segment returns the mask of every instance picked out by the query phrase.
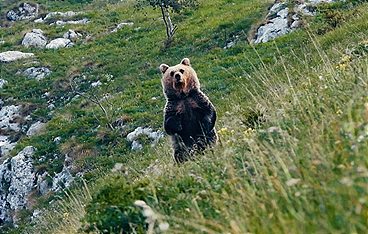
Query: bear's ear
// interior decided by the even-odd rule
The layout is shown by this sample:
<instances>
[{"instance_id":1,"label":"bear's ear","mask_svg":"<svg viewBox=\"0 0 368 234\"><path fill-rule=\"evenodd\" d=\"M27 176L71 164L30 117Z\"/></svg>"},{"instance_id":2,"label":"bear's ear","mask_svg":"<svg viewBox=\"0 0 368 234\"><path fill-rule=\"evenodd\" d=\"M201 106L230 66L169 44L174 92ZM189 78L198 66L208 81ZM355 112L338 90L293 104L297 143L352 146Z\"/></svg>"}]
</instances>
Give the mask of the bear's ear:
<instances>
[{"instance_id":1,"label":"bear's ear","mask_svg":"<svg viewBox=\"0 0 368 234\"><path fill-rule=\"evenodd\" d=\"M181 62L181 64L185 65L190 66L190 62L189 58L184 58Z\"/></svg>"},{"instance_id":2,"label":"bear's ear","mask_svg":"<svg viewBox=\"0 0 368 234\"><path fill-rule=\"evenodd\" d=\"M161 64L160 67L159 66L161 72L164 73L166 72L169 67L169 66L165 64Z\"/></svg>"}]
</instances>

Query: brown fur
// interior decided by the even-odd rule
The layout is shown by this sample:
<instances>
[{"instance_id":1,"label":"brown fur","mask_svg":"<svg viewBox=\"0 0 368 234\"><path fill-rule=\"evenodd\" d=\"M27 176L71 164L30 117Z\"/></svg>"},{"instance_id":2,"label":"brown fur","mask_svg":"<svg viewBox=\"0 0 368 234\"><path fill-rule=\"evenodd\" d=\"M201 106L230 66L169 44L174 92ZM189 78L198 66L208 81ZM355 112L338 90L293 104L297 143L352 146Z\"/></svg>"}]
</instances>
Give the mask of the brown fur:
<instances>
[{"instance_id":1,"label":"brown fur","mask_svg":"<svg viewBox=\"0 0 368 234\"><path fill-rule=\"evenodd\" d=\"M163 75L162 84L164 92L167 102L165 107L164 124L165 131L171 136L173 142L174 154L174 158L176 162L182 162L190 158L196 152L204 150L209 145L216 143L217 137L214 127L216 119L216 110L206 95L200 89L200 84L195 71L190 65L190 60L186 58L179 64L171 67L165 64L161 64L160 69Z\"/></svg>"}]
</instances>

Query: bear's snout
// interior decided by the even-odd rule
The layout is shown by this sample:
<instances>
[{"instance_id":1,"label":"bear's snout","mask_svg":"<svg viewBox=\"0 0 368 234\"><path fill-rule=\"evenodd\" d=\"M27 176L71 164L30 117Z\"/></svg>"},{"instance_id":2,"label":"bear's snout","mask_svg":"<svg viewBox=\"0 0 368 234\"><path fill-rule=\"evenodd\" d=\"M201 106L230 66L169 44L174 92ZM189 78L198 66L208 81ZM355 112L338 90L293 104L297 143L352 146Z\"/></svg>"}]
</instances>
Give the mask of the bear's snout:
<instances>
[{"instance_id":1,"label":"bear's snout","mask_svg":"<svg viewBox=\"0 0 368 234\"><path fill-rule=\"evenodd\" d=\"M176 75L175 73L175 78L177 82L181 82L181 75L177 73Z\"/></svg>"}]
</instances>

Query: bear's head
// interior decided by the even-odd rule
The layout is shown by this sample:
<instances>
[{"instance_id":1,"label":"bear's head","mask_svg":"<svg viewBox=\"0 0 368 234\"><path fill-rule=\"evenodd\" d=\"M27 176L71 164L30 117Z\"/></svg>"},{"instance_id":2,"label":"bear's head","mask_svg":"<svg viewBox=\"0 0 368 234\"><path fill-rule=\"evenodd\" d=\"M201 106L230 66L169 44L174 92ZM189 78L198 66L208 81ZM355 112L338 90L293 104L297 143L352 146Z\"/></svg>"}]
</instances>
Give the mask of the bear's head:
<instances>
[{"instance_id":1,"label":"bear's head","mask_svg":"<svg viewBox=\"0 0 368 234\"><path fill-rule=\"evenodd\" d=\"M165 64L160 64L160 70L163 74L162 81L161 79L164 92L167 98L174 97L180 97L188 95L191 91L200 89L200 84L196 73L190 64L190 60L188 58L184 58L180 64L171 67Z\"/></svg>"}]
</instances>

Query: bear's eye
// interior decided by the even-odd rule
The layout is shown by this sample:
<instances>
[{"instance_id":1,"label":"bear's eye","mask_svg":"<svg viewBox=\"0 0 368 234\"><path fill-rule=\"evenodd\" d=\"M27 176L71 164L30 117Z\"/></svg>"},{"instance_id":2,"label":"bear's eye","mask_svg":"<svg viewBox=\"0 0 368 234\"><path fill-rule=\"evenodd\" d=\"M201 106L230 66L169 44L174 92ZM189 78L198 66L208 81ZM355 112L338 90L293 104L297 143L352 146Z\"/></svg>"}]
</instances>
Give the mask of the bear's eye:
<instances>
[{"instance_id":1,"label":"bear's eye","mask_svg":"<svg viewBox=\"0 0 368 234\"><path fill-rule=\"evenodd\" d=\"M173 71L171 71L170 74L170 76L174 76L175 72Z\"/></svg>"},{"instance_id":2,"label":"bear's eye","mask_svg":"<svg viewBox=\"0 0 368 234\"><path fill-rule=\"evenodd\" d=\"M179 69L180 73L184 74L184 69L180 69L180 71Z\"/></svg>"}]
</instances>

